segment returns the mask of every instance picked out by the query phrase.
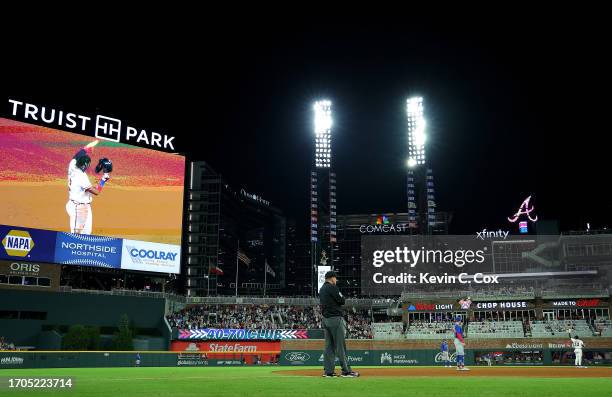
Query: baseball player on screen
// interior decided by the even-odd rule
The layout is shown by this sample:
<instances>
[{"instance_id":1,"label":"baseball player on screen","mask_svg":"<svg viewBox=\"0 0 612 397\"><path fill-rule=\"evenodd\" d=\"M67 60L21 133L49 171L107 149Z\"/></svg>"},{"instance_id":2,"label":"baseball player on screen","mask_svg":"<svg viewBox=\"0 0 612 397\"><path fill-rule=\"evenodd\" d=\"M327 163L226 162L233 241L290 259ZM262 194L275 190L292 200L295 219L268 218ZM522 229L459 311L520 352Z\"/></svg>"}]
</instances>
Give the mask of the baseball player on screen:
<instances>
[{"instance_id":1,"label":"baseball player on screen","mask_svg":"<svg viewBox=\"0 0 612 397\"><path fill-rule=\"evenodd\" d=\"M584 343L577 335L574 337L571 336L571 329L568 329L568 333L570 337L572 344L573 349L574 347L575 359L575 364L576 368L587 368L584 366L582 366L582 359L583 353L582 348L584 347Z\"/></svg>"},{"instance_id":2,"label":"baseball player on screen","mask_svg":"<svg viewBox=\"0 0 612 397\"><path fill-rule=\"evenodd\" d=\"M465 344L464 339L462 325L462 320L459 316L455 318L454 333L454 343L456 354L457 370L470 370L467 368L465 368L464 361L464 348Z\"/></svg>"},{"instance_id":3,"label":"baseball player on screen","mask_svg":"<svg viewBox=\"0 0 612 397\"><path fill-rule=\"evenodd\" d=\"M96 187L91 184L89 178L86 173L91 164L91 160L90 156L93 152L93 148L99 141L94 141L78 151L71 160L68 167L68 179L69 197L66 208L70 221L70 232L76 234L91 234L93 215L91 207L91 203L94 195L99 195L106 182L111 178L109 174L112 170L112 162L106 158L100 159L96 169L96 174L103 170L104 173Z\"/></svg>"}]
</instances>

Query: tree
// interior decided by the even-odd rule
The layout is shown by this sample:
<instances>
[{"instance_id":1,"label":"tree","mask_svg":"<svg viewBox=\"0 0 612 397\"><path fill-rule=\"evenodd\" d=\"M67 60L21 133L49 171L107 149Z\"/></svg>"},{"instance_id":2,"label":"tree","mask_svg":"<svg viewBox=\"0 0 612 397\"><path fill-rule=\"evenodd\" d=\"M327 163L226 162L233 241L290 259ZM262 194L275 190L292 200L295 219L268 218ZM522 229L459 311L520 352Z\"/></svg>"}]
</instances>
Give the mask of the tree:
<instances>
[{"instance_id":1,"label":"tree","mask_svg":"<svg viewBox=\"0 0 612 397\"><path fill-rule=\"evenodd\" d=\"M87 350L94 351L95 351L99 350L100 346L100 329L97 327L92 326L91 326L84 327L88 337L88 341Z\"/></svg>"},{"instance_id":2,"label":"tree","mask_svg":"<svg viewBox=\"0 0 612 397\"><path fill-rule=\"evenodd\" d=\"M62 350L87 350L89 343L90 337L84 326L80 325L72 325L68 330L62 341Z\"/></svg>"},{"instance_id":3,"label":"tree","mask_svg":"<svg viewBox=\"0 0 612 397\"><path fill-rule=\"evenodd\" d=\"M127 315L123 314L120 319L118 328L118 332L115 333L113 341L113 350L124 351L133 350L133 334L129 326L129 319Z\"/></svg>"}]
</instances>

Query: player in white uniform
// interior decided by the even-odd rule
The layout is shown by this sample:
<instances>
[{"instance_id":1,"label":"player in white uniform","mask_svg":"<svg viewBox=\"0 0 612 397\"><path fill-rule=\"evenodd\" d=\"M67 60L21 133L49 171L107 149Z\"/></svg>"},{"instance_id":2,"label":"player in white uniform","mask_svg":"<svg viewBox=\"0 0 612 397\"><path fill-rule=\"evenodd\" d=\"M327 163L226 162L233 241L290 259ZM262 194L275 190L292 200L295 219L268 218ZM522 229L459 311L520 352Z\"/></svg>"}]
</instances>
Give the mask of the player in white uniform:
<instances>
[{"instance_id":1,"label":"player in white uniform","mask_svg":"<svg viewBox=\"0 0 612 397\"><path fill-rule=\"evenodd\" d=\"M584 366L582 366L582 360L584 343L577 335L574 337L571 336L571 330L568 330L569 335L572 343L572 347L574 348L575 358L575 366L578 368L587 368Z\"/></svg>"},{"instance_id":2,"label":"player in white uniform","mask_svg":"<svg viewBox=\"0 0 612 397\"><path fill-rule=\"evenodd\" d=\"M99 195L105 183L110 177L108 173L104 173L97 187L92 186L86 172L91 163L91 159L88 154L90 154L95 143L93 145L89 145L79 151L70 162L68 168L68 177L69 199L66 205L66 210L69 216L70 222L70 232L77 234L91 234L93 216L91 206L93 195Z\"/></svg>"}]
</instances>

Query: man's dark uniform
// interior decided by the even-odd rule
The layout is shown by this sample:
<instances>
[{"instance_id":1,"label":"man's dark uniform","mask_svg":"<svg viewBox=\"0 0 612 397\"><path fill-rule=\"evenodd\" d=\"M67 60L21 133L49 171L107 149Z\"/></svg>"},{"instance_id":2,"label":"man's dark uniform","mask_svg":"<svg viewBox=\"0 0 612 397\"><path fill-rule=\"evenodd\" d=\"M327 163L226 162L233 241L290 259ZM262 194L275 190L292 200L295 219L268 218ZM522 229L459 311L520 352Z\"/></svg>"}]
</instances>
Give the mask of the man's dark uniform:
<instances>
[{"instance_id":1,"label":"man's dark uniform","mask_svg":"<svg viewBox=\"0 0 612 397\"><path fill-rule=\"evenodd\" d=\"M337 286L326 281L319 291L319 295L323 320L323 325L325 336L324 368L326 374L334 374L335 362L337 356L341 366L343 374L352 372L346 356L346 344L345 339L347 330L345 321L343 317L343 310L341 306L345 304L345 298L340 292ZM326 279L336 276L334 272L328 272L325 276Z\"/></svg>"}]
</instances>

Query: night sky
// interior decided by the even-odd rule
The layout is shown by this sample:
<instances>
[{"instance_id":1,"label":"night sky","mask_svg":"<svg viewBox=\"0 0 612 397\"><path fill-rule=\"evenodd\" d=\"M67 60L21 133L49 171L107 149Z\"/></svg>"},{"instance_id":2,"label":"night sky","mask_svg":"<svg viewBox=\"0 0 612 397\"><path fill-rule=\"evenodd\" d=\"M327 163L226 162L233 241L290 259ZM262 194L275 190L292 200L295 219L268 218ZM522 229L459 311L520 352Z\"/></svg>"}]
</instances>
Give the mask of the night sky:
<instances>
[{"instance_id":1,"label":"night sky","mask_svg":"<svg viewBox=\"0 0 612 397\"><path fill-rule=\"evenodd\" d=\"M579 30L562 22L501 25L461 26L437 30L368 20L357 23L289 24L261 30L256 26L243 26L244 31L204 29L167 39L166 33L143 32L130 38L120 37L121 49L115 52L99 50L109 37L91 38L93 52L74 57L53 47L15 50L3 84L8 96L84 112L99 112L175 136L179 149L193 159L206 160L233 185L261 195L303 225L308 221L309 179L312 154L312 102L325 97L333 102L334 120L332 144L338 188L338 213L406 212L405 186L407 150L405 99L412 95L424 96L428 141L427 156L434 171L438 209L454 212L451 233L470 233L487 228L509 228L505 218L513 213L527 195L532 194L539 219L560 219L562 230L584 228L588 220L593 227L612 226L609 130L609 64L603 27L595 23Z\"/></svg>"}]
</instances>

